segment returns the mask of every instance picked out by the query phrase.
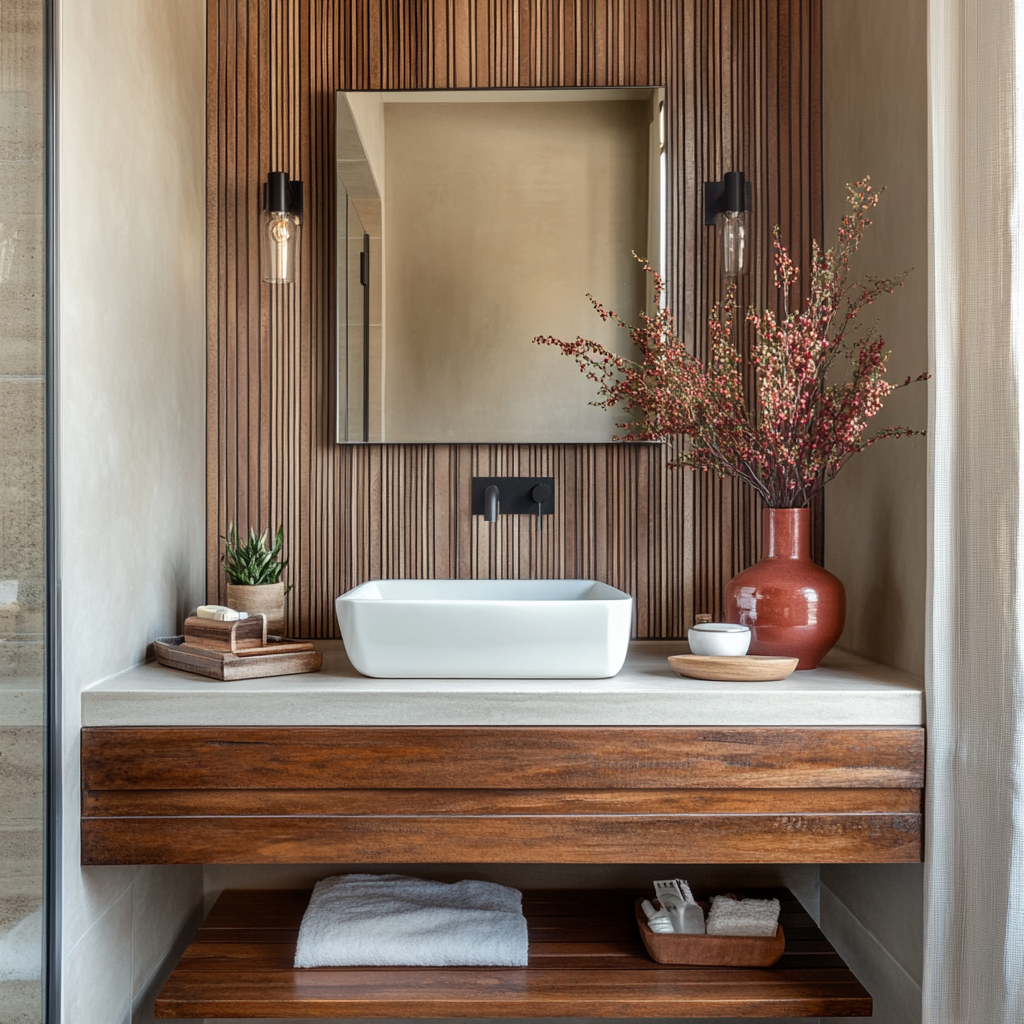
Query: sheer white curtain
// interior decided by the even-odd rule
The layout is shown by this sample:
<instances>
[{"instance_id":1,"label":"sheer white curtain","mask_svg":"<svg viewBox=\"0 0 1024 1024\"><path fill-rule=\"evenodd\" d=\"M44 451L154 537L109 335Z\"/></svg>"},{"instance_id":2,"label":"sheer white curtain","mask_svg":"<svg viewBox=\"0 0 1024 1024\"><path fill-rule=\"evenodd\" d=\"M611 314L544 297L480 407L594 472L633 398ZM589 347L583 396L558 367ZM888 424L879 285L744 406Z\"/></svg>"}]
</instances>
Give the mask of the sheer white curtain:
<instances>
[{"instance_id":1,"label":"sheer white curtain","mask_svg":"<svg viewBox=\"0 0 1024 1024\"><path fill-rule=\"evenodd\" d=\"M925 952L923 1006L924 1024L1019 1024L1024 1021L1024 520L1022 456L1024 431L1024 0L929 0L930 126L932 178L932 361L930 559L927 680L929 751Z\"/></svg>"}]
</instances>

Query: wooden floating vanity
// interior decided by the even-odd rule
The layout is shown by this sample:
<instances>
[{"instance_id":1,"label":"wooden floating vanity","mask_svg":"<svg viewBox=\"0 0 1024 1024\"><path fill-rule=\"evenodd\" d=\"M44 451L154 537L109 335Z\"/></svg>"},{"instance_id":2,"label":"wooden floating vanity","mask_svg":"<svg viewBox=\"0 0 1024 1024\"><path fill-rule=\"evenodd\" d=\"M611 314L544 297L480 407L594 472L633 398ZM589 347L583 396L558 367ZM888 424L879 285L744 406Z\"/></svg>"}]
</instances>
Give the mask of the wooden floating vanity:
<instances>
[{"instance_id":1,"label":"wooden floating vanity","mask_svg":"<svg viewBox=\"0 0 1024 1024\"><path fill-rule=\"evenodd\" d=\"M776 683L703 683L675 678L664 661L679 645L636 643L623 673L610 680L370 680L354 674L338 644L328 650L323 674L218 684L149 665L84 693L82 858L83 864L482 862L551 863L858 863L920 861L924 749L920 690L909 677L839 654L829 667Z\"/></svg>"},{"instance_id":2,"label":"wooden floating vanity","mask_svg":"<svg viewBox=\"0 0 1024 1024\"><path fill-rule=\"evenodd\" d=\"M316 675L221 683L147 665L84 692L82 714L82 862L89 865L171 863L626 863L630 864L912 862L922 859L923 711L920 684L905 675L838 652L820 669L774 683L708 683L674 677L665 660L679 644L634 643L622 674L608 680L376 680L354 673L340 644L324 644L324 670ZM156 1017L725 1017L869 1016L871 999L792 896L781 892L787 951L777 966L758 970L682 968L656 964L644 952L633 916L634 893L528 893L524 902L532 943L528 968L292 969L295 939L308 891L224 892L156 1001Z\"/></svg>"}]
</instances>

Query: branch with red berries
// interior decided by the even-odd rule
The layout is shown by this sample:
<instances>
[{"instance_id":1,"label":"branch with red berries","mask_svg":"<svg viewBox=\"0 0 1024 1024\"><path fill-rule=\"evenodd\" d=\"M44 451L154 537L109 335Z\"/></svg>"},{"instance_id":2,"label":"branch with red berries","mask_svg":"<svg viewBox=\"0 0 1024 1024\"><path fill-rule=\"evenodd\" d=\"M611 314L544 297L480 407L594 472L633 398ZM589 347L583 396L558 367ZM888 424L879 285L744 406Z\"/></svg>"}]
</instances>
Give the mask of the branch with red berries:
<instances>
[{"instance_id":1,"label":"branch with red berries","mask_svg":"<svg viewBox=\"0 0 1024 1024\"><path fill-rule=\"evenodd\" d=\"M664 281L641 259L646 271L654 277L655 313L640 313L640 323L633 327L588 295L598 315L626 329L639 358L631 360L581 336L570 343L539 335L534 342L554 346L576 360L582 373L597 384L599 408L622 408L628 419L618 424L624 441L661 441L674 446L670 464L745 480L770 507L805 507L854 454L881 440L925 433L908 427L889 427L869 435L867 425L893 390L928 379L926 372L895 385L884 378L889 354L883 338L861 325L860 314L880 296L903 286L907 274L850 282L850 264L881 195L866 178L849 187L851 212L843 218L835 247L812 246L810 292L804 307L790 310L790 296L799 274L775 228L775 286L781 292L783 314L750 311L746 318L756 332L750 356L756 383L751 397L744 386L744 360L731 335L737 310L732 287L709 317L709 354L704 362L691 353L679 337L672 311L660 305Z\"/></svg>"}]
</instances>

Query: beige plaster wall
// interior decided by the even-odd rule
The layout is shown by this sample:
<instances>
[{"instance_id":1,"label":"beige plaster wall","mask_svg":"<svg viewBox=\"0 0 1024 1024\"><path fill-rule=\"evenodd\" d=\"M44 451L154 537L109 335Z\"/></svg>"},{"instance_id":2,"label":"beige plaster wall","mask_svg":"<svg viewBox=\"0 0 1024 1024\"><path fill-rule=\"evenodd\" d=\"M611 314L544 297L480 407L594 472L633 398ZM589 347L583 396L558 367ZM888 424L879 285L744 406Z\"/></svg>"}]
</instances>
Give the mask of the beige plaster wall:
<instances>
[{"instance_id":1,"label":"beige plaster wall","mask_svg":"<svg viewBox=\"0 0 1024 1024\"><path fill-rule=\"evenodd\" d=\"M58 335L60 539L59 573L64 732L64 1020L71 1024L118 1024L132 1016L144 1020L146 987L201 903L201 869L192 867L80 868L79 737L81 689L141 662L153 637L176 631L185 612L205 594L205 0L63 0L59 7L59 318Z\"/></svg>"},{"instance_id":2,"label":"beige plaster wall","mask_svg":"<svg viewBox=\"0 0 1024 1024\"><path fill-rule=\"evenodd\" d=\"M854 269L884 277L914 267L905 287L877 302L871 311L892 350L889 379L900 380L927 370L928 190L926 0L823 0L823 96L826 242L831 242L844 210L845 184L869 174L874 185L887 187ZM926 561L926 439L888 440L855 457L826 491L826 565L846 583L848 601L848 623L840 644L872 658L923 676ZM911 1024L919 1020L923 921L921 865L821 866L821 926L875 998L875 1020L883 1024ZM873 425L927 426L927 389L920 384L893 394Z\"/></svg>"},{"instance_id":3,"label":"beige plaster wall","mask_svg":"<svg viewBox=\"0 0 1024 1024\"><path fill-rule=\"evenodd\" d=\"M829 243L845 210L845 184L870 174L873 185L887 187L853 269L883 277L913 267L905 286L880 300L869 310L891 350L889 378L898 381L927 370L928 291L927 286L927 193L926 0L826 0L824 10L824 112L825 220ZM926 438L889 439L854 457L826 492L826 566L846 583L848 602L847 627L840 643L851 650L923 676L926 555ZM919 384L892 394L871 426L907 425L922 429L927 426L927 385Z\"/></svg>"},{"instance_id":4,"label":"beige plaster wall","mask_svg":"<svg viewBox=\"0 0 1024 1024\"><path fill-rule=\"evenodd\" d=\"M597 102L385 104L387 240L385 435L388 441L463 442L609 441L622 414L590 408L597 389L557 350L532 344L533 335L553 335L570 340L581 333L623 351L624 331L599 320L585 296L589 292L634 323L645 302L645 275L629 254L646 252L650 102L602 101Z\"/></svg>"}]
</instances>

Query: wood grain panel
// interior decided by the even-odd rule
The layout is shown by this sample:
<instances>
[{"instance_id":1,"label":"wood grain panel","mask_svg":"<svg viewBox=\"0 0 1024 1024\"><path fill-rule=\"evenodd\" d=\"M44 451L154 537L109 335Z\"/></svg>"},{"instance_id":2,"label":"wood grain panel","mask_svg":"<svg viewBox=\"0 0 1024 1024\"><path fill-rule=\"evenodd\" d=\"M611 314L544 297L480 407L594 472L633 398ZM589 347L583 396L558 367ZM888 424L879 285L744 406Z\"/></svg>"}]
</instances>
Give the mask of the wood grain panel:
<instances>
[{"instance_id":1,"label":"wood grain panel","mask_svg":"<svg viewBox=\"0 0 1024 1024\"><path fill-rule=\"evenodd\" d=\"M203 812L214 815L248 815L297 816L320 815L372 816L593 814L670 814L837 813L870 812L921 813L921 791L916 789L803 789L599 790L565 789L525 790L459 789L272 790L203 790ZM196 813L196 790L114 790L83 793L83 816L90 817L187 816Z\"/></svg>"},{"instance_id":2,"label":"wood grain panel","mask_svg":"<svg viewBox=\"0 0 1024 1024\"><path fill-rule=\"evenodd\" d=\"M630 913L636 893L605 890L598 892L524 892L523 908L531 941L528 967L513 969L334 968L298 971L292 967L298 927L309 898L308 891L224 891L156 999L156 1018L279 1017L614 1017L623 1018L871 1016L872 1000L791 893L784 890L751 890L750 896L779 898L787 949L772 968L716 970L657 964L646 955Z\"/></svg>"},{"instance_id":3,"label":"wood grain panel","mask_svg":"<svg viewBox=\"0 0 1024 1024\"><path fill-rule=\"evenodd\" d=\"M140 864L507 863L667 864L674 863L754 864L759 863L918 863L922 855L921 814L658 814L434 816L209 816L200 798L194 816L82 818L82 865Z\"/></svg>"},{"instance_id":4,"label":"wood grain panel","mask_svg":"<svg viewBox=\"0 0 1024 1024\"><path fill-rule=\"evenodd\" d=\"M720 291L714 235L701 224L701 182L743 168L755 183L755 267L741 288L741 301L772 302L766 244L771 224L779 223L797 258L806 260L811 238L821 236L820 0L208 0L208 596L224 600L219 539L228 524L285 526L294 589L288 608L288 631L295 636L336 636L332 598L371 577L595 577L634 594L636 637L682 637L696 612L720 612L724 582L757 558L759 516L754 498L737 484L665 470L662 450L646 445L399 445L344 447L333 444L334 246L334 95L337 89L385 89L659 85L667 89L670 174L668 284L685 338L703 352L707 311ZM273 289L260 282L255 232L260 183L271 167L286 169L306 185L306 215L296 285ZM510 518L489 528L469 515L469 479L474 475L554 475L557 512L541 536Z\"/></svg>"},{"instance_id":5,"label":"wood grain panel","mask_svg":"<svg viewBox=\"0 0 1024 1024\"><path fill-rule=\"evenodd\" d=\"M511 862L536 863L828 863L913 862L921 860L923 730L915 728L427 728L243 728L91 727L82 731L82 864L148 863Z\"/></svg>"},{"instance_id":6,"label":"wood grain panel","mask_svg":"<svg viewBox=\"0 0 1024 1024\"><path fill-rule=\"evenodd\" d=\"M595 727L90 727L82 730L83 790L368 789L537 789L782 788L882 788L917 789L923 786L924 730L919 728Z\"/></svg>"}]
</instances>

